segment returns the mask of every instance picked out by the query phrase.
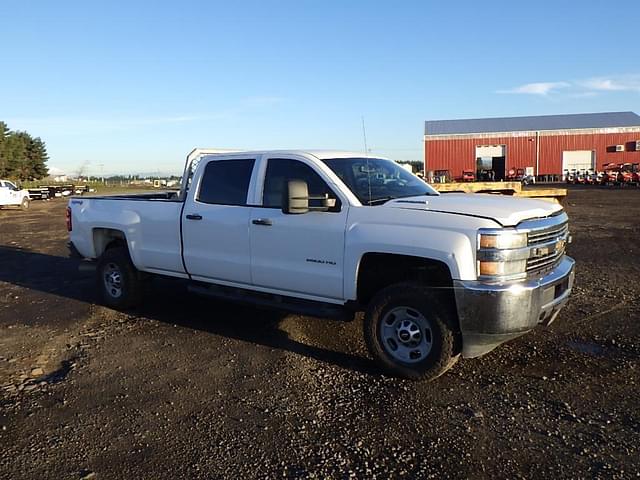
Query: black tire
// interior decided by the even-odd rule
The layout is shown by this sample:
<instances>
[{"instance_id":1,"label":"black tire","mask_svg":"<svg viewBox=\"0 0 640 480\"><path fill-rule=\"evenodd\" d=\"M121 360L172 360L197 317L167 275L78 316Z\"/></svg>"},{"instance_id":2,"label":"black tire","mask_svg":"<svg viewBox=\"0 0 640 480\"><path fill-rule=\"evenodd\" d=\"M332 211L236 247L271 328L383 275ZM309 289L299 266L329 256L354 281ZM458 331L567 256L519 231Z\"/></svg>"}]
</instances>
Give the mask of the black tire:
<instances>
[{"instance_id":1,"label":"black tire","mask_svg":"<svg viewBox=\"0 0 640 480\"><path fill-rule=\"evenodd\" d=\"M30 199L26 197L24 197L20 205L20 208L24 211L28 210L30 206Z\"/></svg>"},{"instance_id":2,"label":"black tire","mask_svg":"<svg viewBox=\"0 0 640 480\"><path fill-rule=\"evenodd\" d=\"M142 284L139 273L132 263L127 248L119 246L107 249L99 259L96 271L97 275L96 279L98 290L105 305L115 309L127 309L135 307L140 303L142 296ZM120 280L114 283L114 277L116 277ZM106 277L111 277L110 281Z\"/></svg>"},{"instance_id":3,"label":"black tire","mask_svg":"<svg viewBox=\"0 0 640 480\"><path fill-rule=\"evenodd\" d=\"M460 337L452 323L451 315L434 294L432 289L417 283L402 283L383 288L371 301L364 315L364 335L367 346L372 355L385 371L395 376L416 380L432 380L443 374L456 363L459 357ZM387 339L387 344L383 341L382 332L385 327L382 322L393 316L393 311L407 307L421 314L421 322L427 321L428 327L422 334L431 340L430 348L423 358L406 362L394 357L390 352L391 348L388 344L394 340Z\"/></svg>"}]
</instances>

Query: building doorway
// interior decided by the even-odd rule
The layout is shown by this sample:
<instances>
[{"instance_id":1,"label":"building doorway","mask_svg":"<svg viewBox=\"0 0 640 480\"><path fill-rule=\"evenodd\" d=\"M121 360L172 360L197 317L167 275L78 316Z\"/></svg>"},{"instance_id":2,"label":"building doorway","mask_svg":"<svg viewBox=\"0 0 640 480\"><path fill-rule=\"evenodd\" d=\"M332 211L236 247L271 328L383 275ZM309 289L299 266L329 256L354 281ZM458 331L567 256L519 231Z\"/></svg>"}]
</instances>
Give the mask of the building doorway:
<instances>
[{"instance_id":1,"label":"building doorway","mask_svg":"<svg viewBox=\"0 0 640 480\"><path fill-rule=\"evenodd\" d=\"M581 172L593 171L595 169L596 161L596 152L592 150L583 150L577 151L562 151L562 168L563 180L566 180L567 175L575 175Z\"/></svg>"},{"instance_id":2,"label":"building doorway","mask_svg":"<svg viewBox=\"0 0 640 480\"><path fill-rule=\"evenodd\" d=\"M476 164L476 179L479 181L504 181L506 174L506 145L480 145L475 148Z\"/></svg>"}]
</instances>

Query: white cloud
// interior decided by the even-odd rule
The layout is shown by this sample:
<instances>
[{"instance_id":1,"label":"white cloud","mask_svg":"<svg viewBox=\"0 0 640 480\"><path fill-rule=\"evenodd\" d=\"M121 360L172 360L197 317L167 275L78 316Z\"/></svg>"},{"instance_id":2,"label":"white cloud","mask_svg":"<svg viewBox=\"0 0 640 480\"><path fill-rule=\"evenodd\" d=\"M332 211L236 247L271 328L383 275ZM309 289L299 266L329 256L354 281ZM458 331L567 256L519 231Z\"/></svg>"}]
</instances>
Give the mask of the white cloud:
<instances>
[{"instance_id":1,"label":"white cloud","mask_svg":"<svg viewBox=\"0 0 640 480\"><path fill-rule=\"evenodd\" d=\"M640 92L640 75L630 74L632 75L626 75L606 77L597 77L578 82L579 85L588 90L597 91L635 91Z\"/></svg>"},{"instance_id":2,"label":"white cloud","mask_svg":"<svg viewBox=\"0 0 640 480\"><path fill-rule=\"evenodd\" d=\"M526 84L505 90L499 90L498 93L509 94L526 94L546 96L557 90L567 88L571 86L571 84L563 81L557 82L538 82Z\"/></svg>"},{"instance_id":3,"label":"white cloud","mask_svg":"<svg viewBox=\"0 0 640 480\"><path fill-rule=\"evenodd\" d=\"M640 74L627 74L623 75L614 75L567 81L538 82L525 84L504 90L498 90L497 93L506 94L523 94L543 96L548 96L561 93L576 98L592 97L601 93L612 92L636 92L640 93Z\"/></svg>"}]
</instances>

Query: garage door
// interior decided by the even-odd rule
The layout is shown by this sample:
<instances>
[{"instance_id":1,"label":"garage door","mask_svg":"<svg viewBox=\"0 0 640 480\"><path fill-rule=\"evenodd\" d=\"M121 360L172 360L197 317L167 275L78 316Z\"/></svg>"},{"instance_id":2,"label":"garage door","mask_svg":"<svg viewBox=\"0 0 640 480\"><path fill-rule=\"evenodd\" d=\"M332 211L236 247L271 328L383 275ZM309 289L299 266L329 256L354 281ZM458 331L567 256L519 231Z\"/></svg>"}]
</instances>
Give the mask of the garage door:
<instances>
[{"instance_id":1,"label":"garage door","mask_svg":"<svg viewBox=\"0 0 640 480\"><path fill-rule=\"evenodd\" d=\"M587 150L583 150L579 151L563 151L563 161L562 163L563 175L565 170L593 170L595 166L595 151Z\"/></svg>"}]
</instances>

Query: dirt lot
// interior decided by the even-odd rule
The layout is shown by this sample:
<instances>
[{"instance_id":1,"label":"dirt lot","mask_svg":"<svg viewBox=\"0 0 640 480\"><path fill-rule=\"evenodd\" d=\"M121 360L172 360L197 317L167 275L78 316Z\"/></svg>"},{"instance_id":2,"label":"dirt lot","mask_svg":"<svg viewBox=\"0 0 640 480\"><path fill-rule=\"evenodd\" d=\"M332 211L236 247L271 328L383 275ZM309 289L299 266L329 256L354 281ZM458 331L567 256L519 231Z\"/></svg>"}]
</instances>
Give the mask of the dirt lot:
<instances>
[{"instance_id":1,"label":"dirt lot","mask_svg":"<svg viewBox=\"0 0 640 480\"><path fill-rule=\"evenodd\" d=\"M571 189L566 207L572 220L573 241L568 251L579 262L573 299L551 327L541 328L479 359L463 361L434 383L416 383L381 376L367 356L358 322L346 323L268 313L187 295L181 285L168 281L155 281L143 308L125 315L96 304L92 275L78 272L77 263L66 258L65 202L33 203L30 212L0 211L0 478L265 478L284 477L330 478L524 477L528 478L637 477L640 470L640 190L605 190L594 188Z\"/></svg>"}]
</instances>

